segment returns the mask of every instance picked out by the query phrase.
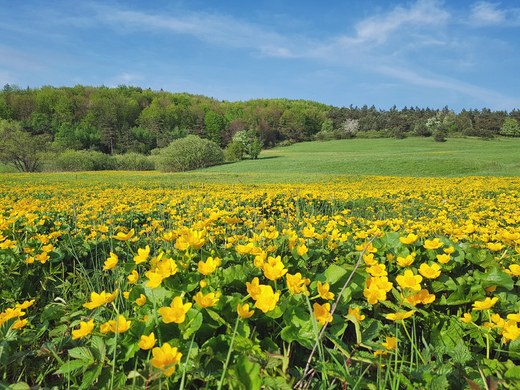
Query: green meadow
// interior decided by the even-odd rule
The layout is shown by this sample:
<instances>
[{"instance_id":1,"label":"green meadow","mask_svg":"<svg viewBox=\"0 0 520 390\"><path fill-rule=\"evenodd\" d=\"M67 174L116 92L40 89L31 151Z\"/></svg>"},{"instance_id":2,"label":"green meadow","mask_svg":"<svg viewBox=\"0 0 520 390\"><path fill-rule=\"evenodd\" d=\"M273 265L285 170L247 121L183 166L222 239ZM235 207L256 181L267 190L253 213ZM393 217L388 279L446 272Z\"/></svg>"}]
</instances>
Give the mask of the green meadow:
<instances>
[{"instance_id":1,"label":"green meadow","mask_svg":"<svg viewBox=\"0 0 520 390\"><path fill-rule=\"evenodd\" d=\"M78 172L30 174L5 174L1 180L13 180L17 182L101 182L112 181L132 183L136 181L165 186L198 182L211 183L247 184L274 183L312 183L333 180L343 175L356 176L374 175L381 176L444 177L481 176L520 176L520 139L500 138L485 140L474 138L454 138L442 143L435 142L430 138L409 138L401 140L391 139L358 139L300 143L284 147L263 150L258 160L246 160L195 171L180 173L140 172L127 172L123 175L98 172ZM4 173L9 169L3 166Z\"/></svg>"}]
</instances>

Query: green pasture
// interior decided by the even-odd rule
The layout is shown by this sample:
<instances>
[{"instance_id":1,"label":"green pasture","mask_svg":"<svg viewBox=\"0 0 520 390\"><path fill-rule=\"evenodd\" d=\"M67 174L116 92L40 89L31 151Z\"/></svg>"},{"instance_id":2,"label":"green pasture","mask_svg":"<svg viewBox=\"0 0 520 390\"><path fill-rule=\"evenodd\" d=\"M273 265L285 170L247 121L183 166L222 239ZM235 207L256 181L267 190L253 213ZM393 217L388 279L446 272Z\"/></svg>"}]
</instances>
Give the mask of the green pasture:
<instances>
[{"instance_id":1,"label":"green pasture","mask_svg":"<svg viewBox=\"0 0 520 390\"><path fill-rule=\"evenodd\" d=\"M73 182L132 183L136 181L167 186L201 182L210 183L219 182L232 184L261 183L309 183L327 181L344 175L355 176L376 175L389 176L444 177L479 176L520 176L520 139L502 138L487 140L472 138L454 138L442 143L435 142L430 138L407 138L402 140L392 139L357 139L321 142L306 142L284 147L263 150L258 160L247 160L184 173L136 172L88 172L78 172L31 174L4 174L1 179L18 182ZM1 172L7 172L5 168Z\"/></svg>"}]
</instances>

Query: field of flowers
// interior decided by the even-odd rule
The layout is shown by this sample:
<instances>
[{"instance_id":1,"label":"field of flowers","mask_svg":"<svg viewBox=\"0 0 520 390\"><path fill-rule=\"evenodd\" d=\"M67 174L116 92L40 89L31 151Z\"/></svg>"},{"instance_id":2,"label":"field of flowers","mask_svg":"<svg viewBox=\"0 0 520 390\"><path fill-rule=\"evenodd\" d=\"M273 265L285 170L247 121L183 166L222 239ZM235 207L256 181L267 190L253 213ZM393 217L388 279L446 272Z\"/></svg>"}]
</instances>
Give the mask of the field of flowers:
<instances>
[{"instance_id":1,"label":"field of flowers","mask_svg":"<svg viewBox=\"0 0 520 390\"><path fill-rule=\"evenodd\" d=\"M121 183L115 178L101 184L81 182L22 185L0 181L0 387L25 388L183 388L286 389L294 388L383 389L520 388L520 178L468 178L451 179L367 177L339 179L326 184L292 185L239 185L195 184L164 187L159 183Z\"/></svg>"}]
</instances>

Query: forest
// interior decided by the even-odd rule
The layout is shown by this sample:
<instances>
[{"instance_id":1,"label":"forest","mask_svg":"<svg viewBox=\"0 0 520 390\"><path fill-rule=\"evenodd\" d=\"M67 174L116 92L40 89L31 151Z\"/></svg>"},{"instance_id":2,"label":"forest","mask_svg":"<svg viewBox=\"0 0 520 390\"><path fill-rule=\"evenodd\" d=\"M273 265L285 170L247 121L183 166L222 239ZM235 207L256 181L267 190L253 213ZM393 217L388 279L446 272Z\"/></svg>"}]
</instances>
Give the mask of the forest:
<instances>
[{"instance_id":1,"label":"forest","mask_svg":"<svg viewBox=\"0 0 520 390\"><path fill-rule=\"evenodd\" d=\"M0 136L4 139L17 128L16 138L32 142L34 148L53 151L76 150L98 151L108 155L119 155L131 152L146 155L190 134L213 141L223 149L231 143L235 134L241 131L253 132L265 148L305 141L352 138L368 138L422 136L434 136L435 140L444 141L446 137L467 136L490 138L498 135L509 136L520 136L520 110L507 111L493 111L487 108L463 110L457 113L447 107L440 109L412 107L381 109L371 106L353 107L337 107L306 100L272 99L259 99L235 102L221 101L206 96L158 91L123 85L115 88L86 86L62 87L21 88L6 84L0 92Z\"/></svg>"}]
</instances>

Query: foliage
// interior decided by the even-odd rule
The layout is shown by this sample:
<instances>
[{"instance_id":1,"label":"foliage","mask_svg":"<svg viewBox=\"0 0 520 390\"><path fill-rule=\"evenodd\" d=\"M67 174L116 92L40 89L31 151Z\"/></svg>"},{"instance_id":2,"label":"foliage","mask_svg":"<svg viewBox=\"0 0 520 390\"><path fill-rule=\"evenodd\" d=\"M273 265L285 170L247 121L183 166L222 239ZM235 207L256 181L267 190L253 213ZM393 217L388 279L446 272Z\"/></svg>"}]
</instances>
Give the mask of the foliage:
<instances>
[{"instance_id":1,"label":"foliage","mask_svg":"<svg viewBox=\"0 0 520 390\"><path fill-rule=\"evenodd\" d=\"M154 162L150 158L150 157L145 155L133 152L129 152L121 155L114 155L113 157L115 169L120 170L128 170L143 171L154 170L155 166Z\"/></svg>"},{"instance_id":2,"label":"foliage","mask_svg":"<svg viewBox=\"0 0 520 390\"><path fill-rule=\"evenodd\" d=\"M111 156L98 151L72 150L67 150L57 155L55 162L56 168L61 171L89 171L110 170L116 168L115 162Z\"/></svg>"},{"instance_id":3,"label":"foliage","mask_svg":"<svg viewBox=\"0 0 520 390\"><path fill-rule=\"evenodd\" d=\"M0 162L8 164L13 164L19 171L28 172L35 172L41 168L42 161L41 156L49 147L48 137L45 135L31 135L27 132L21 129L19 123L12 121L0 119Z\"/></svg>"},{"instance_id":4,"label":"foliage","mask_svg":"<svg viewBox=\"0 0 520 390\"><path fill-rule=\"evenodd\" d=\"M520 125L516 119L512 118L506 118L500 129L500 134L505 136L514 137L520 137Z\"/></svg>"},{"instance_id":5,"label":"foliage","mask_svg":"<svg viewBox=\"0 0 520 390\"><path fill-rule=\"evenodd\" d=\"M233 137L233 142L241 143L243 147L244 154L248 156L249 158L254 160L257 159L262 149L263 143L253 130L243 130L236 133Z\"/></svg>"},{"instance_id":6,"label":"foliage","mask_svg":"<svg viewBox=\"0 0 520 390\"><path fill-rule=\"evenodd\" d=\"M215 165L220 164L224 161L224 154L217 144L209 140L203 139L194 135L188 135L187 137L172 141L169 146L160 150L158 156L158 160L159 168L164 171L170 171L177 172L203 168Z\"/></svg>"},{"instance_id":7,"label":"foliage","mask_svg":"<svg viewBox=\"0 0 520 390\"><path fill-rule=\"evenodd\" d=\"M42 176L40 184L24 175L0 181L0 270L4 276L0 298L0 378L2 386L45 388L240 388L436 388L485 388L490 382L508 390L519 387L520 341L519 257L520 233L518 214L519 179L466 177L457 179L358 177L311 185L209 185L205 183L165 187L166 182L141 180L134 173L97 173L94 180L76 176L55 185L56 175Z\"/></svg>"},{"instance_id":8,"label":"foliage","mask_svg":"<svg viewBox=\"0 0 520 390\"><path fill-rule=\"evenodd\" d=\"M305 141L339 139L356 137L371 138L378 136L404 138L413 135L427 136L433 132L425 126L430 118L440 119L449 137L458 134L489 139L499 134L506 118L520 119L520 111L514 110L509 113L485 108L478 110L466 110L456 113L446 107L439 109L412 107L381 109L371 106L353 107L335 107L311 101L282 99L257 99L241 102L219 101L205 96L149 90L124 85L116 88L79 86L54 88L49 86L35 89L22 89L15 86L6 86L0 93L0 118L18 122L23 130L33 135L47 135L59 149L96 150L109 154L119 154L133 152L148 154L155 148L164 148L173 140L192 134L212 140L224 148L231 142L235 133L251 128L266 147Z\"/></svg>"},{"instance_id":9,"label":"foliage","mask_svg":"<svg viewBox=\"0 0 520 390\"><path fill-rule=\"evenodd\" d=\"M233 142L229 143L224 152L225 161L232 162L234 162L242 160L244 156L245 150L243 143L238 141L231 141Z\"/></svg>"}]
</instances>

